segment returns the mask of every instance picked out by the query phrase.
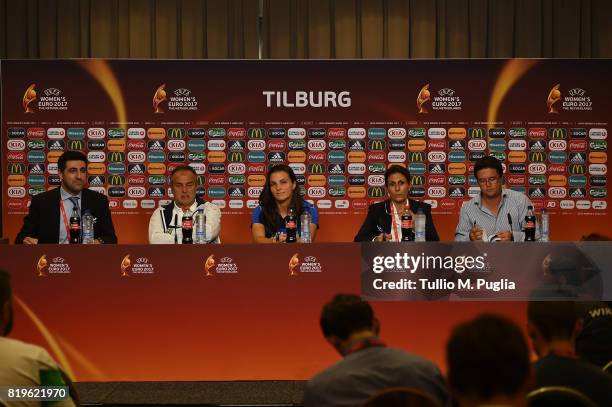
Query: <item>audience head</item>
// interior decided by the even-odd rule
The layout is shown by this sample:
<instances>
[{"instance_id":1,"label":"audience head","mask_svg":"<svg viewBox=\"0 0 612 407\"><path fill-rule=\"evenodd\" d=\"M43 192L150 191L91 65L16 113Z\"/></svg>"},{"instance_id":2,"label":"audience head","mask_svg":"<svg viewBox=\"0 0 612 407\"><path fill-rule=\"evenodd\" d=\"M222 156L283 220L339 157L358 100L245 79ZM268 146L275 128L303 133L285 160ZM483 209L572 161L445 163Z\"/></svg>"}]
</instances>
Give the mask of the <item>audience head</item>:
<instances>
[{"instance_id":1,"label":"audience head","mask_svg":"<svg viewBox=\"0 0 612 407\"><path fill-rule=\"evenodd\" d=\"M452 394L458 400L460 405L503 404L522 405L529 386L530 369L529 352L523 334L516 324L504 317L488 314L484 314L471 321L461 324L454 328L447 344L448 379Z\"/></svg>"},{"instance_id":2,"label":"audience head","mask_svg":"<svg viewBox=\"0 0 612 407\"><path fill-rule=\"evenodd\" d=\"M572 347L576 337L581 328L581 321L579 320L576 306L573 301L530 301L528 304L527 314L528 324L528 332L533 344L534 350L539 357L545 357L549 352L551 344L556 343L564 343Z\"/></svg>"},{"instance_id":3,"label":"audience head","mask_svg":"<svg viewBox=\"0 0 612 407\"><path fill-rule=\"evenodd\" d=\"M324 305L321 314L320 323L323 334L328 341L343 355L347 349L346 347L351 341L360 337L374 336L379 334L379 324L370 305L367 301L362 300L359 296L351 294L337 294L331 301Z\"/></svg>"},{"instance_id":4,"label":"audience head","mask_svg":"<svg viewBox=\"0 0 612 407\"><path fill-rule=\"evenodd\" d=\"M12 296L12 292L10 284L10 277L7 271L0 270L0 336L8 336L12 329L13 323Z\"/></svg>"}]
</instances>

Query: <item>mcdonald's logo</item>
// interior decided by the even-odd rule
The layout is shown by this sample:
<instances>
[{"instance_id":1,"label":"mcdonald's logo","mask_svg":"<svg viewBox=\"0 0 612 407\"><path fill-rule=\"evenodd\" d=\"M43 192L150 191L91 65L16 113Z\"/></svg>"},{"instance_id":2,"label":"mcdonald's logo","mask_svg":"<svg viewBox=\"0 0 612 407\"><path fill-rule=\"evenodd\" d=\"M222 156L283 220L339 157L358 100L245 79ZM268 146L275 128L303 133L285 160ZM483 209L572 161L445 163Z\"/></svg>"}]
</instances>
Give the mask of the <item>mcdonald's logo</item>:
<instances>
[{"instance_id":1,"label":"mcdonald's logo","mask_svg":"<svg viewBox=\"0 0 612 407\"><path fill-rule=\"evenodd\" d=\"M368 141L368 147L370 151L384 151L386 147L386 143L384 140L378 139L371 139L369 140Z\"/></svg>"},{"instance_id":2,"label":"mcdonald's logo","mask_svg":"<svg viewBox=\"0 0 612 407\"><path fill-rule=\"evenodd\" d=\"M51 163L57 163L59 159L59 158L63 153L63 151L49 151L47 154L47 161Z\"/></svg>"},{"instance_id":3,"label":"mcdonald's logo","mask_svg":"<svg viewBox=\"0 0 612 407\"><path fill-rule=\"evenodd\" d=\"M531 162L541 163L546 161L547 155L545 152L541 151L531 151L528 157Z\"/></svg>"},{"instance_id":4,"label":"mcdonald's logo","mask_svg":"<svg viewBox=\"0 0 612 407\"><path fill-rule=\"evenodd\" d=\"M110 162L121 162L125 161L125 152L115 151L109 153L108 158Z\"/></svg>"},{"instance_id":5,"label":"mcdonald's logo","mask_svg":"<svg viewBox=\"0 0 612 407\"><path fill-rule=\"evenodd\" d=\"M84 150L85 145L84 140L78 139L79 140L75 139L71 140L68 140L68 149L71 150L76 150L80 151Z\"/></svg>"},{"instance_id":6,"label":"mcdonald's logo","mask_svg":"<svg viewBox=\"0 0 612 407\"><path fill-rule=\"evenodd\" d=\"M106 166L102 163L89 163L87 167L87 170L88 174L95 175L100 175L105 174L106 170Z\"/></svg>"},{"instance_id":7,"label":"mcdonald's logo","mask_svg":"<svg viewBox=\"0 0 612 407\"><path fill-rule=\"evenodd\" d=\"M356 186L352 186L348 188L347 194L349 198L359 199L364 198L368 195L367 194L365 187Z\"/></svg>"},{"instance_id":8,"label":"mcdonald's logo","mask_svg":"<svg viewBox=\"0 0 612 407\"><path fill-rule=\"evenodd\" d=\"M321 175L309 175L307 179L308 185L317 187L326 185L326 180L325 176Z\"/></svg>"},{"instance_id":9,"label":"mcdonald's logo","mask_svg":"<svg viewBox=\"0 0 612 407\"><path fill-rule=\"evenodd\" d=\"M586 173L586 165L582 164L571 164L570 166L569 164L568 170L571 175L584 174Z\"/></svg>"},{"instance_id":10,"label":"mcdonald's logo","mask_svg":"<svg viewBox=\"0 0 612 407\"><path fill-rule=\"evenodd\" d=\"M373 187L369 187L367 193L368 197L373 198L382 198L385 194L385 190L383 187L375 186ZM349 197L351 197L350 194L349 192ZM350 192L350 187L349 190Z\"/></svg>"},{"instance_id":11,"label":"mcdonald's logo","mask_svg":"<svg viewBox=\"0 0 612 407\"><path fill-rule=\"evenodd\" d=\"M413 185L417 186L421 186L425 184L425 176L423 175L412 175L410 180L410 184Z\"/></svg>"},{"instance_id":12,"label":"mcdonald's logo","mask_svg":"<svg viewBox=\"0 0 612 407\"><path fill-rule=\"evenodd\" d=\"M567 129L565 128L549 128L548 131L548 138L551 139L566 139L567 137Z\"/></svg>"},{"instance_id":13,"label":"mcdonald's logo","mask_svg":"<svg viewBox=\"0 0 612 407\"><path fill-rule=\"evenodd\" d=\"M590 153L589 154L589 159L590 163L601 164L605 164L607 161L607 153L603 152L592 152Z\"/></svg>"},{"instance_id":14,"label":"mcdonald's logo","mask_svg":"<svg viewBox=\"0 0 612 407\"><path fill-rule=\"evenodd\" d=\"M12 175L17 175L24 174L26 170L26 164L22 163L9 163L8 166L8 173Z\"/></svg>"},{"instance_id":15,"label":"mcdonald's logo","mask_svg":"<svg viewBox=\"0 0 612 407\"><path fill-rule=\"evenodd\" d=\"M247 135L249 139L265 139L266 137L266 130L263 128L249 128L247 131Z\"/></svg>"},{"instance_id":16,"label":"mcdonald's logo","mask_svg":"<svg viewBox=\"0 0 612 407\"><path fill-rule=\"evenodd\" d=\"M208 161L212 163L221 163L225 162L226 158L226 153L222 151L210 151L208 154ZM239 152L232 152L235 153L241 153Z\"/></svg>"},{"instance_id":17,"label":"mcdonald's logo","mask_svg":"<svg viewBox=\"0 0 612 407\"><path fill-rule=\"evenodd\" d=\"M484 139L486 136L486 132L485 128L469 128L468 130L468 134L470 139Z\"/></svg>"},{"instance_id":18,"label":"mcdonald's logo","mask_svg":"<svg viewBox=\"0 0 612 407\"><path fill-rule=\"evenodd\" d=\"M124 175L110 175L108 178L108 184L112 186L117 186L126 184L125 183L126 179Z\"/></svg>"},{"instance_id":19,"label":"mcdonald's logo","mask_svg":"<svg viewBox=\"0 0 612 407\"><path fill-rule=\"evenodd\" d=\"M246 161L246 153L243 151L233 151L229 153L229 161L235 163L242 163ZM209 153L209 161L211 161L210 158L210 154L213 152Z\"/></svg>"},{"instance_id":20,"label":"mcdonald's logo","mask_svg":"<svg viewBox=\"0 0 612 407\"><path fill-rule=\"evenodd\" d=\"M308 164L308 172L311 174L324 174L326 170L326 168L325 164L319 163L310 163L312 164Z\"/></svg>"},{"instance_id":21,"label":"mcdonald's logo","mask_svg":"<svg viewBox=\"0 0 612 407\"><path fill-rule=\"evenodd\" d=\"M412 162L425 162L425 153L423 152L410 152L409 155L409 161Z\"/></svg>"},{"instance_id":22,"label":"mcdonald's logo","mask_svg":"<svg viewBox=\"0 0 612 407\"><path fill-rule=\"evenodd\" d=\"M186 134L186 130L183 128L168 128L167 134L169 139L182 139L184 138Z\"/></svg>"},{"instance_id":23,"label":"mcdonald's logo","mask_svg":"<svg viewBox=\"0 0 612 407\"><path fill-rule=\"evenodd\" d=\"M147 136L149 139L156 140L164 139L166 135L166 132L164 128L149 128L147 132Z\"/></svg>"},{"instance_id":24,"label":"mcdonald's logo","mask_svg":"<svg viewBox=\"0 0 612 407\"><path fill-rule=\"evenodd\" d=\"M125 151L126 147L126 143L125 139L115 139L113 140L109 140L107 143L107 147L109 151Z\"/></svg>"}]
</instances>

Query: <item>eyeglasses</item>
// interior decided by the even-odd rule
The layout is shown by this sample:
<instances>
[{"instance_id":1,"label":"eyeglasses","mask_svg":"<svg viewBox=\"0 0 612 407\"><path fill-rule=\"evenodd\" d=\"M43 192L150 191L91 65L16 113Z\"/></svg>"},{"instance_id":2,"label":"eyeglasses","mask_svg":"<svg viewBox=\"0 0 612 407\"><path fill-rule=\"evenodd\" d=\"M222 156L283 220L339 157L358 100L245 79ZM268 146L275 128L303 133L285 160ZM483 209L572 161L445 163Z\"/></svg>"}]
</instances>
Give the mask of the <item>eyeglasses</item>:
<instances>
[{"instance_id":1,"label":"eyeglasses","mask_svg":"<svg viewBox=\"0 0 612 407\"><path fill-rule=\"evenodd\" d=\"M494 185L492 184L496 184L499 180L501 178L497 177L488 177L490 178L485 178L477 179L477 181L480 185L484 185L488 183Z\"/></svg>"}]
</instances>

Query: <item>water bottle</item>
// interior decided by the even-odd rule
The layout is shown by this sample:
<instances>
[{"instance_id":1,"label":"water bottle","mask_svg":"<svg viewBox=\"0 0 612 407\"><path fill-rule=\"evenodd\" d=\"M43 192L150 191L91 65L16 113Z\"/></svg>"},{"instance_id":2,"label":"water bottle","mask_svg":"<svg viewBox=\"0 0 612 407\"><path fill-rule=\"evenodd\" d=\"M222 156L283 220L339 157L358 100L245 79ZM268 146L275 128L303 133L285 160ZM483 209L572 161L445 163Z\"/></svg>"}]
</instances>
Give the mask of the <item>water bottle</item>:
<instances>
[{"instance_id":1,"label":"water bottle","mask_svg":"<svg viewBox=\"0 0 612 407\"><path fill-rule=\"evenodd\" d=\"M420 242L426 242L426 233L425 229L426 221L426 217L422 209L418 209L417 213L415 216L415 241Z\"/></svg>"},{"instance_id":2,"label":"water bottle","mask_svg":"<svg viewBox=\"0 0 612 407\"><path fill-rule=\"evenodd\" d=\"M540 241L544 242L548 242L549 240L549 232L550 234L549 225L550 225L549 220L549 214L547 210L542 208L541 213L541 220Z\"/></svg>"},{"instance_id":3,"label":"water bottle","mask_svg":"<svg viewBox=\"0 0 612 407\"><path fill-rule=\"evenodd\" d=\"M285 218L285 224L287 237L286 238L286 243L297 243L297 221L294 209L290 207L288 214Z\"/></svg>"},{"instance_id":4,"label":"water bottle","mask_svg":"<svg viewBox=\"0 0 612 407\"><path fill-rule=\"evenodd\" d=\"M306 210L305 209L300 218L300 222L301 230L300 234L301 238L301 243L311 243L311 232L310 234L311 217L310 212Z\"/></svg>"},{"instance_id":5,"label":"water bottle","mask_svg":"<svg viewBox=\"0 0 612 407\"><path fill-rule=\"evenodd\" d=\"M69 220L69 244L77 244L81 243L81 219L76 207L74 207L71 216Z\"/></svg>"},{"instance_id":6,"label":"water bottle","mask_svg":"<svg viewBox=\"0 0 612 407\"><path fill-rule=\"evenodd\" d=\"M83 215L82 220L82 244L94 244L94 218L90 211L87 210Z\"/></svg>"},{"instance_id":7,"label":"water bottle","mask_svg":"<svg viewBox=\"0 0 612 407\"><path fill-rule=\"evenodd\" d=\"M196 213L194 219L195 223L194 227L195 231L195 237L194 244L206 244L206 217L204 214L203 208L199 208Z\"/></svg>"}]
</instances>

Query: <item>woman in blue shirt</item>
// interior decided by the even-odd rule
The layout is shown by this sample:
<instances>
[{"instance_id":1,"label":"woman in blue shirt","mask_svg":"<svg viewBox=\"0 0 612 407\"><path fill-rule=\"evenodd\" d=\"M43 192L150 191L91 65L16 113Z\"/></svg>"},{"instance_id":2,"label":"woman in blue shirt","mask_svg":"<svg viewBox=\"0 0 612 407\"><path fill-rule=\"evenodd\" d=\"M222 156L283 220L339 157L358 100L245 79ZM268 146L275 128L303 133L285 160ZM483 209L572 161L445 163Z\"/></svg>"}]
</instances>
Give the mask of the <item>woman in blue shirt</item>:
<instances>
[{"instance_id":1,"label":"woman in blue shirt","mask_svg":"<svg viewBox=\"0 0 612 407\"><path fill-rule=\"evenodd\" d=\"M290 166L280 164L271 168L267 175L265 184L259 199L259 206L252 212L252 236L255 243L269 243L284 242L286 238L285 220L290 208L294 209L298 223L298 230L300 230L300 219L303 212L308 211L311 216L311 237L314 242L318 224L318 213L315 206L304 200L297 185L296 177Z\"/></svg>"}]
</instances>

